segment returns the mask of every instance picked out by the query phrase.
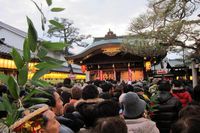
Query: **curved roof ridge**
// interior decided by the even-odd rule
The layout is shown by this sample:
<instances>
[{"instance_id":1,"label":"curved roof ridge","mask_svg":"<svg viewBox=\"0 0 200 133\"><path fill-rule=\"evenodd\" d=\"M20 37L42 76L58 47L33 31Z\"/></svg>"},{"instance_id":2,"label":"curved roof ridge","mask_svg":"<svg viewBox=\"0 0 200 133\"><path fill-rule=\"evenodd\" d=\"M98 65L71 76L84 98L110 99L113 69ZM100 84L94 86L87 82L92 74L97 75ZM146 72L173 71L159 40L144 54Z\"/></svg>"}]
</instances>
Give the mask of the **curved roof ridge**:
<instances>
[{"instance_id":1,"label":"curved roof ridge","mask_svg":"<svg viewBox=\"0 0 200 133\"><path fill-rule=\"evenodd\" d=\"M123 40L123 38L115 38L113 39L104 39L96 41L95 41L85 49L79 53L77 54L75 55L77 55L81 54L94 47L101 45L108 44L112 44L110 43L115 44L121 44Z\"/></svg>"}]
</instances>

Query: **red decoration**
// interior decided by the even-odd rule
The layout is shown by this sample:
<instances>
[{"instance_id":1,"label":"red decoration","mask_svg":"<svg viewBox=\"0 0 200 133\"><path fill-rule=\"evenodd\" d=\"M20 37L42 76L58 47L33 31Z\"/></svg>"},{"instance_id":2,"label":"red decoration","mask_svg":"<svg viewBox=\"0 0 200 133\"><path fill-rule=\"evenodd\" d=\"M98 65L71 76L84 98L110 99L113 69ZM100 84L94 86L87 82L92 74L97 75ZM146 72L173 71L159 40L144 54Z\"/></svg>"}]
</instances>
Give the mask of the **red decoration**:
<instances>
[{"instance_id":1,"label":"red decoration","mask_svg":"<svg viewBox=\"0 0 200 133\"><path fill-rule=\"evenodd\" d=\"M84 74L87 68L86 65L81 65L81 69Z\"/></svg>"}]
</instances>

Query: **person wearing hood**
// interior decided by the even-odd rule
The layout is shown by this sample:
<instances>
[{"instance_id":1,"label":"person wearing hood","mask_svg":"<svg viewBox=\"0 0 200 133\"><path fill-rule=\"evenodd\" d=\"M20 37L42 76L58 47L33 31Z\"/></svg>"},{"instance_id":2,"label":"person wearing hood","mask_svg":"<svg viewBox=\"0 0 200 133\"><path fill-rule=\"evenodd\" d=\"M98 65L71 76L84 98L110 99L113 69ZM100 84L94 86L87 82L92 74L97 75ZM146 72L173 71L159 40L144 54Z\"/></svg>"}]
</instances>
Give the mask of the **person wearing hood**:
<instances>
[{"instance_id":1,"label":"person wearing hood","mask_svg":"<svg viewBox=\"0 0 200 133\"><path fill-rule=\"evenodd\" d=\"M173 123L178 119L178 113L179 111L182 107L182 105L178 98L174 97L170 92L171 90L171 86L168 81L163 81L165 80L161 81L158 87L158 91L156 95L152 96L150 100L151 100L150 105L150 116L153 121L155 121L157 126L161 133L168 133L170 132L170 128Z\"/></svg>"},{"instance_id":2,"label":"person wearing hood","mask_svg":"<svg viewBox=\"0 0 200 133\"><path fill-rule=\"evenodd\" d=\"M156 123L152 121L149 119L145 118L145 114L144 114L146 106L146 102L144 100L140 99L138 95L136 93L132 92L125 93L121 100L121 103L123 107L123 113L122 111L123 116L125 119L126 124L128 128L128 133L159 133L159 131L157 127L156 128Z\"/></svg>"}]
</instances>

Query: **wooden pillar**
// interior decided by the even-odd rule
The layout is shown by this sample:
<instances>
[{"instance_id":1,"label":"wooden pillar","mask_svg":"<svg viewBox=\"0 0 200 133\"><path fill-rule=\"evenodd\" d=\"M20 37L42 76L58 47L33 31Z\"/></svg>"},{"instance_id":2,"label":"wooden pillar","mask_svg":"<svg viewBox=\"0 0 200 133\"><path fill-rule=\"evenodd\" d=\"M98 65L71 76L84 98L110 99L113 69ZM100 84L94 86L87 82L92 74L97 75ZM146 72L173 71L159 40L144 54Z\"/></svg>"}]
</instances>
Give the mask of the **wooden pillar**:
<instances>
[{"instance_id":1,"label":"wooden pillar","mask_svg":"<svg viewBox=\"0 0 200 133\"><path fill-rule=\"evenodd\" d=\"M195 87L198 83L198 79L197 72L196 63L194 59L192 62L192 75L193 83L193 87Z\"/></svg>"}]
</instances>

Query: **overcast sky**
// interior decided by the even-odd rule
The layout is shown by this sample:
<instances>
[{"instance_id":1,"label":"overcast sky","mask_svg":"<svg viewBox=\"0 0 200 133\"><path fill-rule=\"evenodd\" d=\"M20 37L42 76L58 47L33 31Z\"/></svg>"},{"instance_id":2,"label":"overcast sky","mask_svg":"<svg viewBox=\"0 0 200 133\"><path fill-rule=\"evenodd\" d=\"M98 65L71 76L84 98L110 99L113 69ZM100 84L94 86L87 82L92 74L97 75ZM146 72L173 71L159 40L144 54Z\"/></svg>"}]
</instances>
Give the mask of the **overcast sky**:
<instances>
[{"instance_id":1,"label":"overcast sky","mask_svg":"<svg viewBox=\"0 0 200 133\"><path fill-rule=\"evenodd\" d=\"M63 7L66 9L62 12L58 13L51 13L49 10L45 0L35 0L39 5L43 4L42 5L43 10L48 19L50 19L56 16L67 18L73 20L75 24L80 30L80 34L89 34L93 36L93 37L97 37L104 36L107 32L109 28L118 35L123 35L127 33L127 29L130 22L134 17L136 17L147 9L147 0L53 0L53 5L51 6ZM38 11L34 5L30 0L0 0L0 21L1 21L22 30L27 31L26 16L30 17L34 23L36 28L39 33L40 37L44 37L40 29L40 15Z\"/></svg>"},{"instance_id":2,"label":"overcast sky","mask_svg":"<svg viewBox=\"0 0 200 133\"><path fill-rule=\"evenodd\" d=\"M110 29L117 35L126 35L128 32L128 27L132 19L142 13L146 11L147 7L148 0L53 0L53 5L50 7L62 7L66 9L62 12L56 13L49 12L50 8L46 5L46 0L35 0L38 4L38 5L42 6L43 11L48 20L54 17L60 17L67 18L73 20L76 27L80 29L80 33L86 35L90 35L93 37L103 37L108 31ZM28 16L33 22L40 37L45 39L44 32L41 31L40 14L34 4L29 0L0 0L0 21L17 28L22 30L26 32L27 30L26 16ZM74 52L78 52L82 51L82 49L75 47Z\"/></svg>"}]
</instances>

